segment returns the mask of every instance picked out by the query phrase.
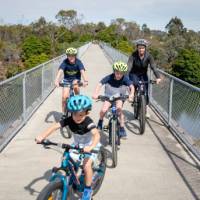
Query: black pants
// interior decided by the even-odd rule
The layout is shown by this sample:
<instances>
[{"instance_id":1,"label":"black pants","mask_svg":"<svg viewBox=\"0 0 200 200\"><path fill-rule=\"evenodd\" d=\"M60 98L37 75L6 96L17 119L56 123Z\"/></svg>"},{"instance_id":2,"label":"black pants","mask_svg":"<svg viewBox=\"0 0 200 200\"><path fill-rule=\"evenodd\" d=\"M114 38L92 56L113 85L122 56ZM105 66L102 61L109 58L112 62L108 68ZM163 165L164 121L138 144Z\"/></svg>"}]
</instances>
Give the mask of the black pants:
<instances>
[{"instance_id":1,"label":"black pants","mask_svg":"<svg viewBox=\"0 0 200 200\"><path fill-rule=\"evenodd\" d=\"M139 83L139 81L148 81L148 77L147 74L141 75L131 74L130 72L129 77L129 78L132 82L135 87L135 89L138 87ZM148 83L145 83L145 89L146 103L148 106L149 102L148 89Z\"/></svg>"}]
</instances>

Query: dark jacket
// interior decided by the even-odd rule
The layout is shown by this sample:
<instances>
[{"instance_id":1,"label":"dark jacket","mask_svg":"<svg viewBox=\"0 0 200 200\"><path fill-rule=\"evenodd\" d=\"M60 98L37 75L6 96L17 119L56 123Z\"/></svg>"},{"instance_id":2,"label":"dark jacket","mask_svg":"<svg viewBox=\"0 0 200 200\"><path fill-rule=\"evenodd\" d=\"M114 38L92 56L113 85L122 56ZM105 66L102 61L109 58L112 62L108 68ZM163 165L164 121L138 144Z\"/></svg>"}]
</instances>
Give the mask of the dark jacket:
<instances>
[{"instance_id":1,"label":"dark jacket","mask_svg":"<svg viewBox=\"0 0 200 200\"><path fill-rule=\"evenodd\" d=\"M138 54L138 51L136 51L132 53L133 54L129 57L128 64L129 69L128 72L130 74L134 74L139 76L147 74L148 66L150 66L154 73L156 77L156 78L160 78L160 76L157 70L156 71L156 66L153 57L147 52L146 52L143 59L141 60Z\"/></svg>"}]
</instances>

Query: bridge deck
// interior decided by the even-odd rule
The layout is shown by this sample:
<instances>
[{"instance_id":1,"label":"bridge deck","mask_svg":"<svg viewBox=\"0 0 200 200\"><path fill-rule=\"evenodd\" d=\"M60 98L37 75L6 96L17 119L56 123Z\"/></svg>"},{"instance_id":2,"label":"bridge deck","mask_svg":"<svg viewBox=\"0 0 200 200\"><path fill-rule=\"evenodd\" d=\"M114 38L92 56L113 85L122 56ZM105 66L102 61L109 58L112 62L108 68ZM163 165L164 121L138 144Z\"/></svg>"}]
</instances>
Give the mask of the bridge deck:
<instances>
[{"instance_id":1,"label":"bridge deck","mask_svg":"<svg viewBox=\"0 0 200 200\"><path fill-rule=\"evenodd\" d=\"M172 136L152 111L152 116L147 125L145 134L143 136L137 135L137 130L134 126L135 122L131 120L131 107L126 103L124 108L126 116L126 123L128 134L128 140L123 140L120 147L118 165L114 170L108 166L105 178L102 186L99 192L94 199L99 200L120 200L122 199L131 200L135 199L140 200L144 200L148 199L153 200L170 200L168 199L185 200L198 199L200 184L196 178L200 174L195 164L182 148ZM0 155L0 172L1 176L0 183L0 199L16 200L35 199L39 192L47 183L52 167L58 165L62 154L59 148L47 150L35 144L34 138L54 121L59 119L61 115L61 88L53 90L54 91L34 114L28 122ZM89 76L89 86L81 91L87 95L91 95L95 86L103 76L112 71L109 63L102 51L97 45L92 45L86 52L82 59L87 69ZM98 114L102 102L94 103L91 115L97 123L98 118ZM51 138L57 141L62 141L69 142L62 138L59 130ZM106 133L102 133L102 140L105 145ZM107 146L108 152L110 151L109 146Z\"/></svg>"}]
</instances>

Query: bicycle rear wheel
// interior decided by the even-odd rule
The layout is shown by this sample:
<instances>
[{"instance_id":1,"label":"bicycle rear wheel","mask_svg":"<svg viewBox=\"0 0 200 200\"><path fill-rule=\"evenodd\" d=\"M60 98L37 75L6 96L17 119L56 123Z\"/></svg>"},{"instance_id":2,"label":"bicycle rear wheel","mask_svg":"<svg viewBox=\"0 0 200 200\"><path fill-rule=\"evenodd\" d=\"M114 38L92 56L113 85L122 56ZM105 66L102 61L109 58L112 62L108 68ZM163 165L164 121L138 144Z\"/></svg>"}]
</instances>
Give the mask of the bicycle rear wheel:
<instances>
[{"instance_id":1,"label":"bicycle rear wheel","mask_svg":"<svg viewBox=\"0 0 200 200\"><path fill-rule=\"evenodd\" d=\"M139 104L138 103L139 101L137 92L137 90L134 98L133 107L134 115L134 119L138 119L138 117L139 111L138 113L139 109Z\"/></svg>"},{"instance_id":2,"label":"bicycle rear wheel","mask_svg":"<svg viewBox=\"0 0 200 200\"><path fill-rule=\"evenodd\" d=\"M64 138L68 138L68 139L72 137L72 133L68 126L66 127L61 129L61 133ZM66 118L70 117L71 115L71 113L67 112L66 114Z\"/></svg>"},{"instance_id":3,"label":"bicycle rear wheel","mask_svg":"<svg viewBox=\"0 0 200 200\"><path fill-rule=\"evenodd\" d=\"M146 106L145 97L146 96L142 95L141 96L139 103L138 117L139 123L139 132L140 134L144 134L146 121L145 112L146 114Z\"/></svg>"},{"instance_id":4,"label":"bicycle rear wheel","mask_svg":"<svg viewBox=\"0 0 200 200\"><path fill-rule=\"evenodd\" d=\"M94 169L94 174L95 172L99 174L97 174L98 176L96 181L95 179L95 183L94 181L92 186L93 190L93 196L98 192L102 184L105 174L106 170L107 158L106 152L103 146L100 149L98 157L99 166L98 169Z\"/></svg>"}]
</instances>

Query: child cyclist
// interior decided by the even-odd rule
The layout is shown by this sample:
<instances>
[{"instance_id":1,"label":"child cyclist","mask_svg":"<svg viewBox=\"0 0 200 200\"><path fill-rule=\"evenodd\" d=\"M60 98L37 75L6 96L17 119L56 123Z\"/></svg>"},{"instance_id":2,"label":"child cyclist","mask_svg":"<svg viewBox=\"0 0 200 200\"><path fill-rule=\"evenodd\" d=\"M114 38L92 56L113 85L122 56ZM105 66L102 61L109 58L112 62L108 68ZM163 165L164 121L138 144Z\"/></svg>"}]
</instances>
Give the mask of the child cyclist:
<instances>
[{"instance_id":1,"label":"child cyclist","mask_svg":"<svg viewBox=\"0 0 200 200\"><path fill-rule=\"evenodd\" d=\"M128 67L126 63L120 61L113 63L113 69L115 71L111 74L103 78L97 86L93 95L93 99L97 99L101 88L104 84L105 86L105 95L107 96L111 96L116 94L125 95L127 91L127 86L130 88L129 101L133 101L134 89L134 87L129 79L129 77L124 74L128 71ZM126 132L124 128L124 116L122 112L123 102L122 100L117 100L116 104L118 115L119 113L120 124L119 136L126 138ZM100 112L100 118L98 122L98 127L101 131L102 130L103 124L103 119L106 113L110 107L111 106L110 102L106 101L105 101L102 108Z\"/></svg>"},{"instance_id":2,"label":"child cyclist","mask_svg":"<svg viewBox=\"0 0 200 200\"><path fill-rule=\"evenodd\" d=\"M100 137L99 131L98 130L92 119L88 116L90 109L91 111L92 104L91 100L86 96L80 95L76 95L74 96L69 98L68 102L67 103L67 109L73 114L70 117L61 119L59 123L55 123L45 131L36 137L36 142L39 143L46 138L51 134L61 127L68 126L73 133L74 141L74 145L78 145L84 148L84 152L90 152L92 149L99 150L101 144L99 143ZM92 196L92 188L91 188L93 172L92 168L92 164L97 158L97 154L92 153L91 155L86 155L86 156L83 163L83 167L85 175L85 186L84 191L82 196L82 200L90 200Z\"/></svg>"},{"instance_id":3,"label":"child cyclist","mask_svg":"<svg viewBox=\"0 0 200 200\"><path fill-rule=\"evenodd\" d=\"M62 62L60 66L56 77L55 82L56 87L59 87L59 83L62 73L64 76L64 82L71 84L81 80L81 75L84 81L84 86L88 84L88 80L86 75L85 73L85 69L83 63L76 57L77 53L77 49L71 47L66 50L66 52L67 58ZM66 100L69 96L70 87L67 87L67 86L63 88L62 97L62 110L63 114L67 113L66 112L66 108L65 104ZM64 117L66 115L62 116Z\"/></svg>"}]
</instances>

